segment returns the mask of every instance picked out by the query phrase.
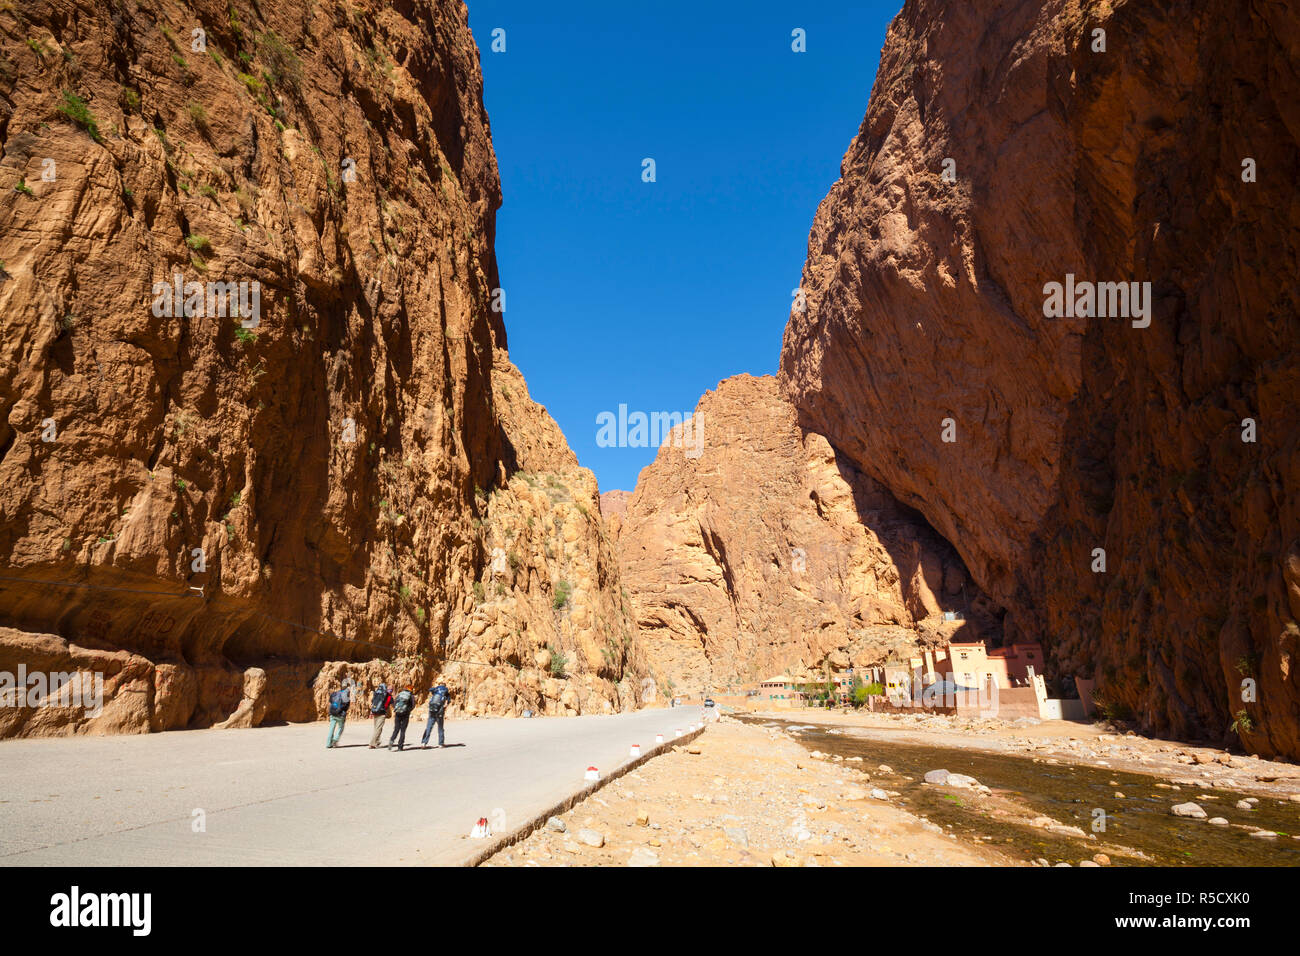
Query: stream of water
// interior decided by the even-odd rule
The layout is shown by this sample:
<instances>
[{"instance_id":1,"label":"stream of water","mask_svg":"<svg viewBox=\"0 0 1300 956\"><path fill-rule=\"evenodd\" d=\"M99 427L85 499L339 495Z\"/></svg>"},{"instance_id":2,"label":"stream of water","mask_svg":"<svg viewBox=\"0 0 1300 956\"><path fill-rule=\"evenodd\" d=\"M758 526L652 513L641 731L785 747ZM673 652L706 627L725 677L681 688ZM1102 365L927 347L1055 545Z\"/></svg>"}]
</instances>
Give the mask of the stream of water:
<instances>
[{"instance_id":1,"label":"stream of water","mask_svg":"<svg viewBox=\"0 0 1300 956\"><path fill-rule=\"evenodd\" d=\"M843 757L862 757L859 767L871 776L871 785L900 792L898 803L967 839L980 839L1011 857L1077 863L1102 850L1115 865L1210 866L1300 866L1300 842L1290 835L1300 833L1300 804L1263 796L1252 811L1235 808L1244 795L1226 790L1182 787L1179 791L1157 788L1160 778L1104 768L1034 762L1030 757L858 737L846 732L789 721L741 717L750 724L788 729L807 749ZM1023 818L1001 818L980 806L989 803L966 790L922 784L923 774L936 768L969 775L995 791L993 796L1007 798L1029 811ZM1173 816L1171 806L1195 801L1210 816L1278 832L1276 839L1251 837L1242 827L1211 825L1205 820ZM1033 816L1043 815L1093 834L1098 809L1105 813L1104 828L1095 838L1059 835L1028 825ZM895 775L878 773L881 763L893 768Z\"/></svg>"}]
</instances>

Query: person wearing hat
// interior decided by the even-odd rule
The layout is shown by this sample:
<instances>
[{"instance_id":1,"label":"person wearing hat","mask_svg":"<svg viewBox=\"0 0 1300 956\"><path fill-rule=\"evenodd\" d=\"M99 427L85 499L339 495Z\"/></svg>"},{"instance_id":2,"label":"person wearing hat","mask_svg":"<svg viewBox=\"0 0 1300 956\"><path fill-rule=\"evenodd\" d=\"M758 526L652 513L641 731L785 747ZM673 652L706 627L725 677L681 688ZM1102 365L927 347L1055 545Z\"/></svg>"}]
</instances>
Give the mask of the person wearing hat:
<instances>
[{"instance_id":1,"label":"person wearing hat","mask_svg":"<svg viewBox=\"0 0 1300 956\"><path fill-rule=\"evenodd\" d=\"M394 700L391 693L385 684L381 682L373 693L371 711L374 721L373 731L369 746L370 749L376 749L380 746L382 739L382 731L391 706Z\"/></svg>"}]
</instances>

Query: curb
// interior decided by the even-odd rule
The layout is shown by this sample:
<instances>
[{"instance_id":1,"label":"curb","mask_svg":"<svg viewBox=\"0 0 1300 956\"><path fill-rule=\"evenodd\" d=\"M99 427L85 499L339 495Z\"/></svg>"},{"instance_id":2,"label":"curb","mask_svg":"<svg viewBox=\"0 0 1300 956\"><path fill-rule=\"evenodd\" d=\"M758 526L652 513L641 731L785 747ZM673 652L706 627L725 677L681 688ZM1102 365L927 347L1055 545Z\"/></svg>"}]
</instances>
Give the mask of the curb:
<instances>
[{"instance_id":1,"label":"curb","mask_svg":"<svg viewBox=\"0 0 1300 956\"><path fill-rule=\"evenodd\" d=\"M653 758L694 740L704 732L705 726L694 731L685 733L680 737L666 740L663 744L655 746L641 756L630 760L597 781L586 786L569 797L536 815L519 827L504 836L493 839L488 846L472 855L458 865L465 867L476 867L506 848L521 841L545 825L549 818L566 812L598 791L609 783L636 769Z\"/></svg>"}]
</instances>

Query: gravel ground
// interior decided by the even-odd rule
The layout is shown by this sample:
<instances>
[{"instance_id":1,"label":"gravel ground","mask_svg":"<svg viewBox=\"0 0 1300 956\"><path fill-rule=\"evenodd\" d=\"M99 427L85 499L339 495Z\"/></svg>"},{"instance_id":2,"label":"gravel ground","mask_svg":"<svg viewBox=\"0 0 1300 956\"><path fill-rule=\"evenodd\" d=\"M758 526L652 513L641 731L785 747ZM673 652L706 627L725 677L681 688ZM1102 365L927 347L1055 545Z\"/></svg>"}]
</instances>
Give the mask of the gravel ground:
<instances>
[{"instance_id":1,"label":"gravel ground","mask_svg":"<svg viewBox=\"0 0 1300 956\"><path fill-rule=\"evenodd\" d=\"M725 719L688 746L679 747L615 781L523 841L502 851L483 865L492 866L894 866L1014 865L1018 863L991 848L961 843L936 826L892 804L887 775L859 762L832 763L815 759L799 744L774 731Z\"/></svg>"}]
</instances>

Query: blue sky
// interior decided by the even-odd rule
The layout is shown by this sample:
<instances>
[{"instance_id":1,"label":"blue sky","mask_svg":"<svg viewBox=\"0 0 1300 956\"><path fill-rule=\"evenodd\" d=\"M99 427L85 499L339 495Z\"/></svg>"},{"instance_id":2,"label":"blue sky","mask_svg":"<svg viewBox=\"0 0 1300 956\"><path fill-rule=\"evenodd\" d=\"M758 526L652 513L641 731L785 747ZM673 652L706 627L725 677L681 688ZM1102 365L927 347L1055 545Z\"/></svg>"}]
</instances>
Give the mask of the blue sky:
<instances>
[{"instance_id":1,"label":"blue sky","mask_svg":"<svg viewBox=\"0 0 1300 956\"><path fill-rule=\"evenodd\" d=\"M631 489L657 448L599 447L597 417L602 412L692 412L701 394L736 373L775 374L792 294L800 279L812 219L865 112L887 26L902 0L767 2L536 3L517 0L469 0L469 21L483 60L485 97L504 193L496 240L511 358L523 372L532 395L555 417L582 464L596 472L601 490ZM793 29L805 30L807 53L791 51ZM642 160L655 159L656 182L642 182ZM490 50L495 28L505 29L505 53Z\"/></svg>"}]
</instances>

